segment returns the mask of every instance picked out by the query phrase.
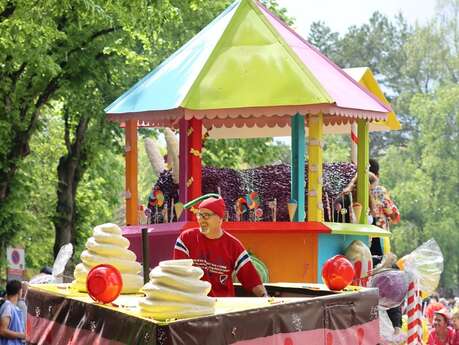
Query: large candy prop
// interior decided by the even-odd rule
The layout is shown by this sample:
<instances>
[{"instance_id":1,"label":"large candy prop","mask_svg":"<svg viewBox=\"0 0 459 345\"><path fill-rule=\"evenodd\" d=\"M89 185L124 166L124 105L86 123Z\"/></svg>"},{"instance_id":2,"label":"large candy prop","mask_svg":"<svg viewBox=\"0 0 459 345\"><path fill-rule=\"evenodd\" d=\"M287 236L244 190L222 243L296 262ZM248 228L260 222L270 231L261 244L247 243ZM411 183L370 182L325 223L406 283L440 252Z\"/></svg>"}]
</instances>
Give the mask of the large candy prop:
<instances>
[{"instance_id":1,"label":"large candy prop","mask_svg":"<svg viewBox=\"0 0 459 345\"><path fill-rule=\"evenodd\" d=\"M353 264L355 272L355 276L352 284L360 286L366 286L367 284L368 277L373 268L372 257L370 250L362 241L355 240L346 248L345 253L345 257Z\"/></svg>"},{"instance_id":2,"label":"large candy prop","mask_svg":"<svg viewBox=\"0 0 459 345\"><path fill-rule=\"evenodd\" d=\"M89 271L86 282L87 291L90 297L97 302L107 304L105 303L110 303L116 299L120 295L123 285L122 277L121 274L117 268L108 264L102 264L97 266L96 266Z\"/></svg>"},{"instance_id":3,"label":"large candy prop","mask_svg":"<svg viewBox=\"0 0 459 345\"><path fill-rule=\"evenodd\" d=\"M443 268L443 256L439 247L435 240L431 239L398 261L397 264L401 271L386 269L372 274L371 278L368 285L379 289L380 299L379 298L380 312L385 313L385 309L392 308L401 304L405 296L407 296L407 308L408 324L407 345L421 344L423 333L421 305L421 291L427 295L429 295L435 291L438 285ZM395 334L383 339L386 341L394 341ZM385 330L382 323L381 328L381 334L383 335Z\"/></svg>"},{"instance_id":4,"label":"large candy prop","mask_svg":"<svg viewBox=\"0 0 459 345\"><path fill-rule=\"evenodd\" d=\"M434 239L430 239L412 252L401 259L397 264L401 268L409 275L410 279L408 294L408 306L407 310L408 318L408 335L407 344L412 345L421 343L422 335L422 320L420 290L428 295L432 294L437 288L443 268L444 259L440 248Z\"/></svg>"},{"instance_id":5,"label":"large candy prop","mask_svg":"<svg viewBox=\"0 0 459 345\"><path fill-rule=\"evenodd\" d=\"M384 309L390 309L399 306L403 301L408 291L409 277L405 272L397 270L387 269L389 270L384 270L377 273L372 276L368 284L369 287L375 288L379 288L379 305Z\"/></svg>"},{"instance_id":6,"label":"large candy prop","mask_svg":"<svg viewBox=\"0 0 459 345\"><path fill-rule=\"evenodd\" d=\"M355 272L352 264L345 256L341 255L336 255L326 261L323 267L322 272L322 278L324 282L330 290L341 290L348 286L352 281L354 277Z\"/></svg>"}]
</instances>

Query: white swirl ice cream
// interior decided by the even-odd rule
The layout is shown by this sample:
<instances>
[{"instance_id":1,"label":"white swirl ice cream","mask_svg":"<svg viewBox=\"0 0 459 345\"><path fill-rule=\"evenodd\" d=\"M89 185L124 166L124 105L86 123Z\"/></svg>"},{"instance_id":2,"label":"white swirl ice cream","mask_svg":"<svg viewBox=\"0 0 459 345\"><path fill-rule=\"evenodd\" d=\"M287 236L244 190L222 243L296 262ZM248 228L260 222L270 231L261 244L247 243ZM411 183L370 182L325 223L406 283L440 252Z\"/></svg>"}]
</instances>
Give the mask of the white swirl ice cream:
<instances>
[{"instance_id":1,"label":"white swirl ice cream","mask_svg":"<svg viewBox=\"0 0 459 345\"><path fill-rule=\"evenodd\" d=\"M115 224L107 223L95 227L93 231L93 236L86 241L86 250L83 251L80 257L82 262L75 267L74 275L75 279L72 284L74 288L80 291L86 292L86 279L89 272L92 268L100 264L108 264L112 265L118 269L122 275L123 285L121 293L135 293L139 291L143 284L143 279L139 274L141 267L140 263L136 262L136 255L128 249L130 243L129 240L123 237L120 227Z\"/></svg>"},{"instance_id":2,"label":"white swirl ice cream","mask_svg":"<svg viewBox=\"0 0 459 345\"><path fill-rule=\"evenodd\" d=\"M192 266L193 261L189 259L184 260L175 260L163 261L149 273L150 280L142 289L145 293L147 297L139 302L142 313L147 316L160 320L179 318L186 318L213 314L216 299L207 296L211 289L211 283L199 279L203 276L203 272L201 268Z\"/></svg>"}]
</instances>

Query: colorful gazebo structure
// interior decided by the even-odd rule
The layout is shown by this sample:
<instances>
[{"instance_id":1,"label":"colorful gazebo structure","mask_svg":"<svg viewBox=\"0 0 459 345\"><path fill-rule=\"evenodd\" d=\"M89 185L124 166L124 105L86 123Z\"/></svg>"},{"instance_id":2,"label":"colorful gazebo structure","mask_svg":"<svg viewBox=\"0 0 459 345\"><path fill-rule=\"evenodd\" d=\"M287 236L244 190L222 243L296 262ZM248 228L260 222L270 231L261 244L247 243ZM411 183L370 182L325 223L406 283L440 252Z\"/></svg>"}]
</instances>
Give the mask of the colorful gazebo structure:
<instances>
[{"instance_id":1,"label":"colorful gazebo structure","mask_svg":"<svg viewBox=\"0 0 459 345\"><path fill-rule=\"evenodd\" d=\"M366 212L361 212L360 225L324 223L322 199L322 158L323 134L356 125L359 139L357 164L358 178L358 200L366 211L368 207L368 191L369 127L394 127L392 110L382 94L374 94L374 86L366 69L360 78L342 70L258 2L253 0L237 0L181 48L106 108L109 119L123 122L126 132L126 224L125 233L136 253L141 254L137 183L137 126L168 127L179 130L180 142L180 201L184 203L201 195L201 158L203 129L207 131L211 138L259 136L270 136L270 133L290 131L292 143L291 196L299 204L292 223L256 223L228 222L224 228L231 232L268 265L272 281L320 281L320 267L324 260L338 252L353 239L366 239L370 236L389 236L384 230L367 224ZM183 215L182 222L156 225L150 232L154 263L171 255L173 242L180 231L193 225L192 214ZM305 201L305 150L307 146L309 158L307 196ZM275 258L269 252L285 252L283 259ZM306 200L308 207L307 222L304 207Z\"/></svg>"}]
</instances>

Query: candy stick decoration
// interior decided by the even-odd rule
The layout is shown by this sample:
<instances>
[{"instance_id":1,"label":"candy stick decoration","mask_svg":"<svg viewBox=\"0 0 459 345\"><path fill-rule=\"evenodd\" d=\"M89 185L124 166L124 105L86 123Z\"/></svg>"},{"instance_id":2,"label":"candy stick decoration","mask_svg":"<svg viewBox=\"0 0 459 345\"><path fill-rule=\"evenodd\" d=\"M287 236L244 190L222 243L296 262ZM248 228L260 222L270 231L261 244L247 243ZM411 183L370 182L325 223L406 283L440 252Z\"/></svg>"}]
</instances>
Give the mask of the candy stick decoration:
<instances>
[{"instance_id":1,"label":"candy stick decoration","mask_svg":"<svg viewBox=\"0 0 459 345\"><path fill-rule=\"evenodd\" d=\"M349 213L350 223L357 223L355 217L355 215L353 211L353 199L352 192L350 192L349 195L349 204L348 208Z\"/></svg>"},{"instance_id":2,"label":"candy stick decoration","mask_svg":"<svg viewBox=\"0 0 459 345\"><path fill-rule=\"evenodd\" d=\"M340 222L340 218L342 206L340 202L338 200L335 204L336 211L337 215L337 219L336 217L337 222ZM335 202L338 198L338 196L336 200L335 198Z\"/></svg>"},{"instance_id":3,"label":"candy stick decoration","mask_svg":"<svg viewBox=\"0 0 459 345\"><path fill-rule=\"evenodd\" d=\"M169 222L168 220L168 216L169 214L167 204L164 204L164 207L162 211L163 215L163 223L167 223Z\"/></svg>"},{"instance_id":4,"label":"candy stick decoration","mask_svg":"<svg viewBox=\"0 0 459 345\"><path fill-rule=\"evenodd\" d=\"M329 197L327 192L325 192L325 197L326 209L328 217L328 221L331 221L330 206L329 201Z\"/></svg>"},{"instance_id":5,"label":"candy stick decoration","mask_svg":"<svg viewBox=\"0 0 459 345\"><path fill-rule=\"evenodd\" d=\"M274 222L276 222L276 215L277 199L275 198L274 200L270 201L269 200L268 206L271 211L271 215L273 223Z\"/></svg>"},{"instance_id":6,"label":"candy stick decoration","mask_svg":"<svg viewBox=\"0 0 459 345\"><path fill-rule=\"evenodd\" d=\"M408 324L408 332L407 345L416 345L421 344L421 339L419 336L419 327L422 334L422 325L419 311L418 300L419 295L418 294L417 284L413 280L409 282L408 292L407 306Z\"/></svg>"},{"instance_id":7,"label":"candy stick decoration","mask_svg":"<svg viewBox=\"0 0 459 345\"><path fill-rule=\"evenodd\" d=\"M171 222L172 224L174 217L174 200L175 199L171 198L171 207L170 218L169 222Z\"/></svg>"},{"instance_id":8,"label":"candy stick decoration","mask_svg":"<svg viewBox=\"0 0 459 345\"><path fill-rule=\"evenodd\" d=\"M221 196L222 195L220 186L218 186L217 189L219 195Z\"/></svg>"},{"instance_id":9,"label":"candy stick decoration","mask_svg":"<svg viewBox=\"0 0 459 345\"><path fill-rule=\"evenodd\" d=\"M334 216L335 214L335 199L332 198L331 201L331 206L332 222L336 221L335 220Z\"/></svg>"},{"instance_id":10,"label":"candy stick decoration","mask_svg":"<svg viewBox=\"0 0 459 345\"><path fill-rule=\"evenodd\" d=\"M275 198L274 201L274 210L273 221L276 222L277 220L277 198Z\"/></svg>"}]
</instances>

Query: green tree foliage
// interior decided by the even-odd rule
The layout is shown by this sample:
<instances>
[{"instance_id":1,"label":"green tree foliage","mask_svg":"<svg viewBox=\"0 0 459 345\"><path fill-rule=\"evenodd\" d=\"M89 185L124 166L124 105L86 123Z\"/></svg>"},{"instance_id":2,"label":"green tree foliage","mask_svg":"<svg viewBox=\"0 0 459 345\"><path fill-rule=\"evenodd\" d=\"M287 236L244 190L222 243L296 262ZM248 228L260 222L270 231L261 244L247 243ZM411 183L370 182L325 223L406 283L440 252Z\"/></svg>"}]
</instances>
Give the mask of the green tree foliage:
<instances>
[{"instance_id":1,"label":"green tree foliage","mask_svg":"<svg viewBox=\"0 0 459 345\"><path fill-rule=\"evenodd\" d=\"M441 287L456 288L459 281L459 255L456 247L459 222L458 196L459 186L458 118L459 114L457 84L459 69L459 2L455 0L438 0L438 12L427 25L410 27L401 15L390 19L376 12L365 25L352 27L342 36L334 33L323 23L314 23L311 27L309 39L342 67L369 66L388 95L403 127L399 133L371 133L371 155L380 158L382 183L392 191L392 195L399 207L402 215L402 222L393 228L393 245L397 254L404 255L431 237L435 238L441 246L445 259L445 272L442 277ZM340 139L332 139L332 144Z\"/></svg>"},{"instance_id":2,"label":"green tree foliage","mask_svg":"<svg viewBox=\"0 0 459 345\"><path fill-rule=\"evenodd\" d=\"M32 6L26 1L5 1L0 4L0 62L1 66L0 91L0 189L0 237L3 244L22 238L17 230L21 222L21 213L16 206L16 197L21 193L27 194L27 185L21 178L22 161L29 155L32 136L47 126L41 126L41 113L54 102L60 106L50 110L62 118L60 135L62 156L48 165L55 169L54 180L58 183L51 193L57 193L57 198L46 199L48 220L52 220L56 231L55 254L62 244L70 241L80 246L91 226L114 217L109 210L118 210L123 182L117 174L112 175L108 166L118 166L123 144L122 131L106 122L103 108L198 32L228 5L231 1L107 1L103 0L65 1L46 0ZM278 9L276 0L264 1L268 7ZM278 11L284 18L286 11Z\"/></svg>"},{"instance_id":3,"label":"green tree foliage","mask_svg":"<svg viewBox=\"0 0 459 345\"><path fill-rule=\"evenodd\" d=\"M275 142L272 138L260 138L256 139L229 139L207 140L203 152L203 163L207 166L233 168L248 168L270 164L277 162L282 162L286 163L290 162L290 150L288 146L284 144Z\"/></svg>"}]
</instances>

